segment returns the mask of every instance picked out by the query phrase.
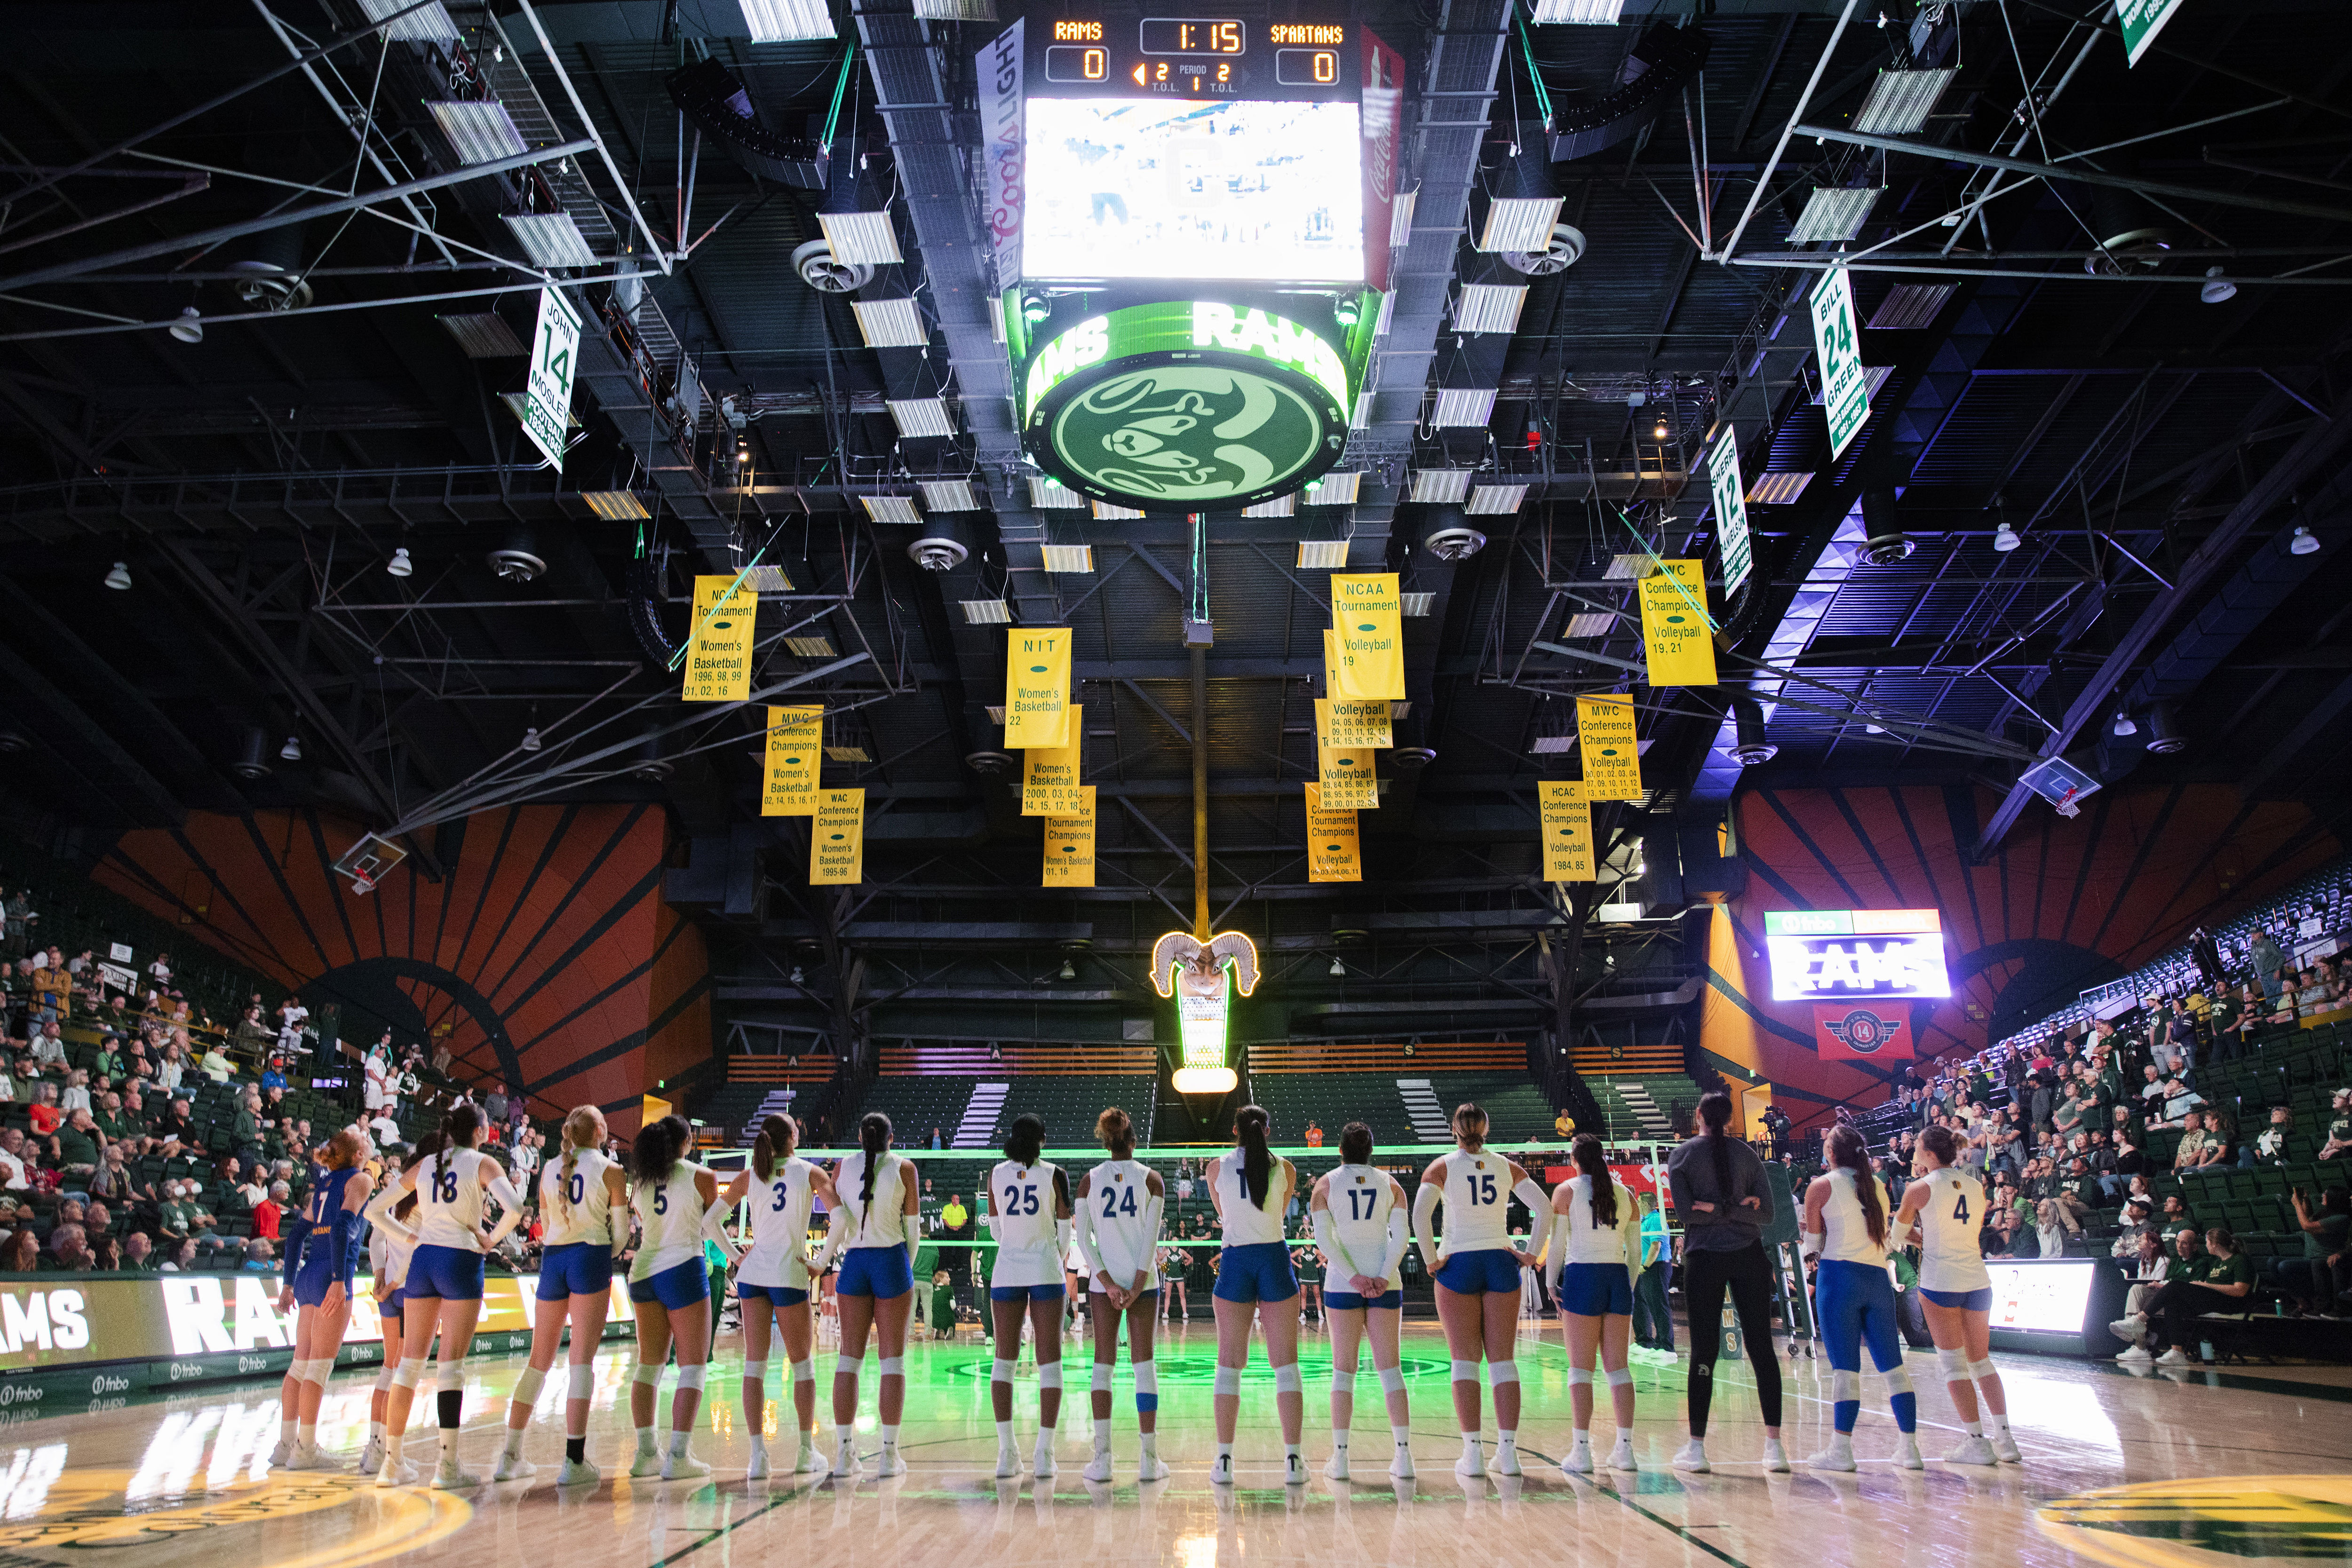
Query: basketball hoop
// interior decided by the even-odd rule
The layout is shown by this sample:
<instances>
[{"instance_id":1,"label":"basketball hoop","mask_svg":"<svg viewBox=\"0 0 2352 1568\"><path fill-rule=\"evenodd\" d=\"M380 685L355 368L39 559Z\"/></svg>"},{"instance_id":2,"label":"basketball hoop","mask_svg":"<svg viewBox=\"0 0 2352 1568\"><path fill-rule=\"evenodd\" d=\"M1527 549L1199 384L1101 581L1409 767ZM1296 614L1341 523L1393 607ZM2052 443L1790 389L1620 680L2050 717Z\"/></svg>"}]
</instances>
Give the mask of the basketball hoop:
<instances>
[{"instance_id":1,"label":"basketball hoop","mask_svg":"<svg viewBox=\"0 0 2352 1568\"><path fill-rule=\"evenodd\" d=\"M350 848L336 861L332 869L337 874L349 878L353 894L362 896L373 892L385 874L406 859L407 851L378 835L370 833Z\"/></svg>"}]
</instances>

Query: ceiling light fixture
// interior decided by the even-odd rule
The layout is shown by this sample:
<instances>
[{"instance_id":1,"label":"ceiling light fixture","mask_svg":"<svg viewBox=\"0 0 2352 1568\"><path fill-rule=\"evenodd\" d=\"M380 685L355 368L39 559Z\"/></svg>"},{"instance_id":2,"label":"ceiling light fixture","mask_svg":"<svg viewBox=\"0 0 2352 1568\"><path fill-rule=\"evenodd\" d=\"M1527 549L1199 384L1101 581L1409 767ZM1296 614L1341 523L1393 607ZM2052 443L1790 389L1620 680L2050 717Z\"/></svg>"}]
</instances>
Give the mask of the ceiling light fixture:
<instances>
[{"instance_id":1,"label":"ceiling light fixture","mask_svg":"<svg viewBox=\"0 0 2352 1568\"><path fill-rule=\"evenodd\" d=\"M397 547L386 565L388 575L404 579L411 576L415 569L406 547Z\"/></svg>"},{"instance_id":2,"label":"ceiling light fixture","mask_svg":"<svg viewBox=\"0 0 2352 1568\"><path fill-rule=\"evenodd\" d=\"M2111 727L2111 734L2117 738L2137 735L2138 727L2126 710L2118 709L2114 716Z\"/></svg>"},{"instance_id":3,"label":"ceiling light fixture","mask_svg":"<svg viewBox=\"0 0 2352 1568\"><path fill-rule=\"evenodd\" d=\"M1328 973L1331 977L1342 977L1346 973L1345 967L1340 957L1335 954L1332 959Z\"/></svg>"},{"instance_id":4,"label":"ceiling light fixture","mask_svg":"<svg viewBox=\"0 0 2352 1568\"><path fill-rule=\"evenodd\" d=\"M302 755L302 749L298 736L289 734L279 752L280 758L289 761L300 761Z\"/></svg>"},{"instance_id":5,"label":"ceiling light fixture","mask_svg":"<svg viewBox=\"0 0 2352 1568\"><path fill-rule=\"evenodd\" d=\"M2200 300L2210 305L2218 305L2232 299L2238 292L2237 284L2225 277L2223 267L2216 266L2208 269L2200 289Z\"/></svg>"},{"instance_id":6,"label":"ceiling light fixture","mask_svg":"<svg viewBox=\"0 0 2352 1568\"><path fill-rule=\"evenodd\" d=\"M837 36L825 0L740 0L742 14L752 41L758 43L834 38Z\"/></svg>"},{"instance_id":7,"label":"ceiling light fixture","mask_svg":"<svg viewBox=\"0 0 2352 1568\"><path fill-rule=\"evenodd\" d=\"M2289 547L2291 554L2304 556L2317 553L2321 548L2320 543L2306 526L2299 526L2294 528Z\"/></svg>"},{"instance_id":8,"label":"ceiling light fixture","mask_svg":"<svg viewBox=\"0 0 2352 1568\"><path fill-rule=\"evenodd\" d=\"M1065 958L1058 971L1058 977L1063 980L1074 980L1078 977L1072 959Z\"/></svg>"},{"instance_id":9,"label":"ceiling light fixture","mask_svg":"<svg viewBox=\"0 0 2352 1568\"><path fill-rule=\"evenodd\" d=\"M502 219L530 261L544 268L583 268L596 266L599 259L569 212L504 214Z\"/></svg>"},{"instance_id":10,"label":"ceiling light fixture","mask_svg":"<svg viewBox=\"0 0 2352 1568\"><path fill-rule=\"evenodd\" d=\"M2009 553L2020 548L2022 541L2011 524L2004 520L1999 523L1991 542L1993 549L2001 553Z\"/></svg>"},{"instance_id":11,"label":"ceiling light fixture","mask_svg":"<svg viewBox=\"0 0 2352 1568\"><path fill-rule=\"evenodd\" d=\"M113 591L129 591L133 584L125 561L115 561L104 579L104 586Z\"/></svg>"},{"instance_id":12,"label":"ceiling light fixture","mask_svg":"<svg viewBox=\"0 0 2352 1568\"><path fill-rule=\"evenodd\" d=\"M542 748L542 742L539 729L534 726L527 727L519 747L525 752L537 752Z\"/></svg>"},{"instance_id":13,"label":"ceiling light fixture","mask_svg":"<svg viewBox=\"0 0 2352 1568\"><path fill-rule=\"evenodd\" d=\"M178 319L172 322L167 329L171 336L183 342L193 344L202 342L205 333L204 321L200 311L192 305L183 308Z\"/></svg>"}]
</instances>

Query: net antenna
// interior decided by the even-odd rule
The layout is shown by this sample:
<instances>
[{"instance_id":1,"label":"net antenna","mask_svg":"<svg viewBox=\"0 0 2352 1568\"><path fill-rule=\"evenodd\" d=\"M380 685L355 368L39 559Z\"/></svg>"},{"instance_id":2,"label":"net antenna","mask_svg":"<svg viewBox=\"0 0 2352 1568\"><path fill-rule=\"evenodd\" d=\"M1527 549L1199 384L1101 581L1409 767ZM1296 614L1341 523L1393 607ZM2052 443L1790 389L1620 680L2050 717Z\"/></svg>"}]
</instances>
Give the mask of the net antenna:
<instances>
[{"instance_id":1,"label":"net antenna","mask_svg":"<svg viewBox=\"0 0 2352 1568\"><path fill-rule=\"evenodd\" d=\"M334 873L349 879L354 894L364 895L373 892L386 874L407 858L406 851L385 838L372 832L356 842L333 863Z\"/></svg>"}]
</instances>

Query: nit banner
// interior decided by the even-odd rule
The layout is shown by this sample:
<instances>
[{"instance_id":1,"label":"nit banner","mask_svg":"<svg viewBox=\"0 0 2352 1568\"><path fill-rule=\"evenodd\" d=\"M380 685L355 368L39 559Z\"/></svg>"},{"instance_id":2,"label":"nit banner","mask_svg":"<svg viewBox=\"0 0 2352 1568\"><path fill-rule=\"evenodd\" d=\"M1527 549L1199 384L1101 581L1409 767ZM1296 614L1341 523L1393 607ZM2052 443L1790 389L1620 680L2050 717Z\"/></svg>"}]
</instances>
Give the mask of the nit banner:
<instances>
[{"instance_id":1,"label":"nit banner","mask_svg":"<svg viewBox=\"0 0 2352 1568\"><path fill-rule=\"evenodd\" d=\"M824 708L820 706L769 707L761 812L762 816L814 816L819 779Z\"/></svg>"},{"instance_id":2,"label":"nit banner","mask_svg":"<svg viewBox=\"0 0 2352 1568\"><path fill-rule=\"evenodd\" d=\"M1072 632L1067 628L1013 629L1008 633L1004 740L1006 749L1065 747L1069 741Z\"/></svg>"},{"instance_id":3,"label":"nit banner","mask_svg":"<svg viewBox=\"0 0 2352 1568\"><path fill-rule=\"evenodd\" d=\"M682 701L743 701L749 698L752 634L756 615L757 592L733 576L697 576L692 604L692 625L686 656Z\"/></svg>"},{"instance_id":4,"label":"nit banner","mask_svg":"<svg viewBox=\"0 0 2352 1568\"><path fill-rule=\"evenodd\" d=\"M862 852L865 792L863 789L818 790L811 833L810 883L814 884L855 884L862 882Z\"/></svg>"}]
</instances>

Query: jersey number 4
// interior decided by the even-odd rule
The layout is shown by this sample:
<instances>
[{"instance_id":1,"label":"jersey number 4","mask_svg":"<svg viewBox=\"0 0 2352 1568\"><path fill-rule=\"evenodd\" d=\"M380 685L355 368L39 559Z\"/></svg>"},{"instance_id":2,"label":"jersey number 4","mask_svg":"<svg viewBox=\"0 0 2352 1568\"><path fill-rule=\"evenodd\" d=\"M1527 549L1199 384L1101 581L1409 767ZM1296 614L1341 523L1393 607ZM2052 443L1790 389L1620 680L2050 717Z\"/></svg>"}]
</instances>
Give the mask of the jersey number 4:
<instances>
[{"instance_id":1,"label":"jersey number 4","mask_svg":"<svg viewBox=\"0 0 2352 1568\"><path fill-rule=\"evenodd\" d=\"M1105 1190L1103 1195L1105 1203L1101 1217L1108 1218L1117 1216L1134 1217L1138 1214L1135 1188L1122 1184Z\"/></svg>"},{"instance_id":2,"label":"jersey number 4","mask_svg":"<svg viewBox=\"0 0 2352 1568\"><path fill-rule=\"evenodd\" d=\"M1967 1222L1970 1218L1969 1208L1967 1195L1963 1193L1958 1196L1952 1217L1957 1222Z\"/></svg>"}]
</instances>

